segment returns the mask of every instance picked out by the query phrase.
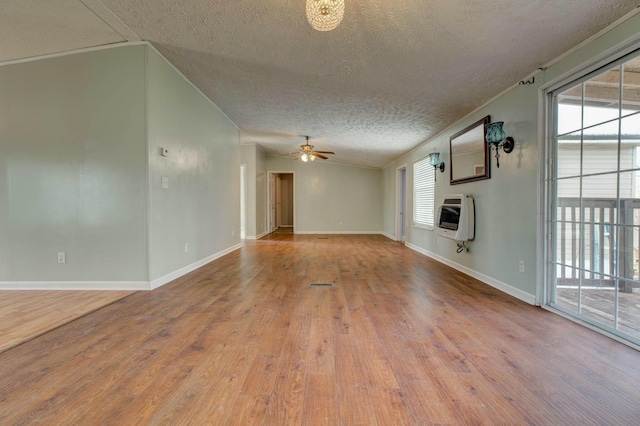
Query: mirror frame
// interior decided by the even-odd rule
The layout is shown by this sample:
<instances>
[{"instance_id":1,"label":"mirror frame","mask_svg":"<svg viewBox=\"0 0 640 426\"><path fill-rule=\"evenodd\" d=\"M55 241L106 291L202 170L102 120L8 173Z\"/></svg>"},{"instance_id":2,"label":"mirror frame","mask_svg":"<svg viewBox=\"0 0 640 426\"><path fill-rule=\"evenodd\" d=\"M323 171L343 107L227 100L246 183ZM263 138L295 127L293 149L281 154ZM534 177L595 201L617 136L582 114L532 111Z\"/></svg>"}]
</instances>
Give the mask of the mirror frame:
<instances>
[{"instance_id":1,"label":"mirror frame","mask_svg":"<svg viewBox=\"0 0 640 426\"><path fill-rule=\"evenodd\" d=\"M454 185L476 181L490 179L491 175L490 162L490 146L486 142L486 124L490 123L490 117L488 114L487 116L471 124L450 137L450 163L449 167L450 173L450 185ZM482 126L483 134L483 138L482 142L484 147L484 174L478 175L472 175L460 178L454 179L453 174L455 166L453 152L453 146L456 139L477 128Z\"/></svg>"}]
</instances>

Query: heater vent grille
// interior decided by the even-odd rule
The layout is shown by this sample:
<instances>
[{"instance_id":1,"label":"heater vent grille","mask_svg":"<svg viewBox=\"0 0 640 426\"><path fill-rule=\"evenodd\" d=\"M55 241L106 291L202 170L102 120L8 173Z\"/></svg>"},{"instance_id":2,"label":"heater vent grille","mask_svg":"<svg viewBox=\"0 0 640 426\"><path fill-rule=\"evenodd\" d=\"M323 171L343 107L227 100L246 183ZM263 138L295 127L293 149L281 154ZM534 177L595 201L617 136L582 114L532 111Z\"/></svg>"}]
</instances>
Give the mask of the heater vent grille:
<instances>
[{"instance_id":1,"label":"heater vent grille","mask_svg":"<svg viewBox=\"0 0 640 426\"><path fill-rule=\"evenodd\" d=\"M332 287L335 285L332 283L309 283L309 287Z\"/></svg>"}]
</instances>

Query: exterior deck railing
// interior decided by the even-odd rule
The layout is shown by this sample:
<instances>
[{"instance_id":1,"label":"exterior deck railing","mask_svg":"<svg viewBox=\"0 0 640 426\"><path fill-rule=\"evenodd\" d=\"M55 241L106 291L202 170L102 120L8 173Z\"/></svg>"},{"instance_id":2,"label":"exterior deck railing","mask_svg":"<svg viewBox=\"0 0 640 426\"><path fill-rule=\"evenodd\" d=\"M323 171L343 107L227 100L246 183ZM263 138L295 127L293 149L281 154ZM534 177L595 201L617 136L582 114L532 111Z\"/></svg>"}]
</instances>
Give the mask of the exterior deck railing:
<instances>
[{"instance_id":1,"label":"exterior deck railing","mask_svg":"<svg viewBox=\"0 0 640 426\"><path fill-rule=\"evenodd\" d=\"M618 199L588 198L558 198L557 207L557 262L559 266L557 272L557 285L577 286L581 277L583 286L606 287L614 287L618 277L620 291L631 292L639 279L638 274L640 235L640 212L640 199L620 199L618 208Z\"/></svg>"}]
</instances>

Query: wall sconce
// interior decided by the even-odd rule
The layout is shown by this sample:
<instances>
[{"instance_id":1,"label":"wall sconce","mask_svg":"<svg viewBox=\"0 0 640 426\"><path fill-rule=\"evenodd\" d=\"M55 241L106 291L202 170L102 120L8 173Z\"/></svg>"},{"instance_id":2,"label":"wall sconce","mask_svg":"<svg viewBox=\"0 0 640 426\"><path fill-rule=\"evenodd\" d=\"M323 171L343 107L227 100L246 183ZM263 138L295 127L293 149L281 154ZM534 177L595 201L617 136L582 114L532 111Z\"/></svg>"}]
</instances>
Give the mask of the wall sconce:
<instances>
[{"instance_id":1,"label":"wall sconce","mask_svg":"<svg viewBox=\"0 0 640 426\"><path fill-rule=\"evenodd\" d=\"M506 154L510 153L513 151L515 144L513 137L507 137L503 127L504 122L493 122L495 123L490 123L485 126L486 132L486 142L491 146L495 147L496 151L497 166L499 169L499 150L501 146Z\"/></svg>"},{"instance_id":2,"label":"wall sconce","mask_svg":"<svg viewBox=\"0 0 640 426\"><path fill-rule=\"evenodd\" d=\"M435 152L429 154L429 158L430 164L435 168L433 169L438 169L442 172L444 172L445 168L445 163L440 161L439 154L441 153ZM434 173L434 180L438 180L436 178L437 173Z\"/></svg>"}]
</instances>

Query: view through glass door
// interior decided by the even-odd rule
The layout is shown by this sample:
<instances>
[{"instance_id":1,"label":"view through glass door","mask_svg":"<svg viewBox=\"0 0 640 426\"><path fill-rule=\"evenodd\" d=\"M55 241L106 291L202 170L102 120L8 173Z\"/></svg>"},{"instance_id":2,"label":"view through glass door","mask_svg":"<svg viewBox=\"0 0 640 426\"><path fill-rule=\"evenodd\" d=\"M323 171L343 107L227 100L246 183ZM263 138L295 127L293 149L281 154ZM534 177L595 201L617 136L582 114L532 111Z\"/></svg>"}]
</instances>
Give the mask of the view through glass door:
<instances>
[{"instance_id":1,"label":"view through glass door","mask_svg":"<svg viewBox=\"0 0 640 426\"><path fill-rule=\"evenodd\" d=\"M550 229L553 237L548 255L549 305L619 336L636 344L640 344L640 281L639 270L640 248L640 58L637 52L552 92L554 169L550 171Z\"/></svg>"}]
</instances>

